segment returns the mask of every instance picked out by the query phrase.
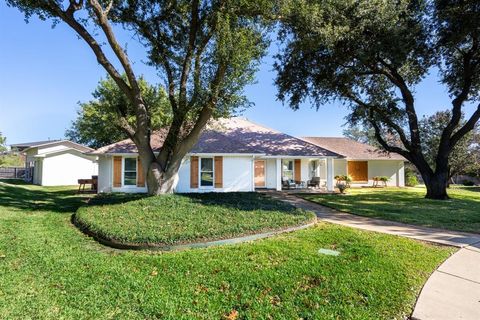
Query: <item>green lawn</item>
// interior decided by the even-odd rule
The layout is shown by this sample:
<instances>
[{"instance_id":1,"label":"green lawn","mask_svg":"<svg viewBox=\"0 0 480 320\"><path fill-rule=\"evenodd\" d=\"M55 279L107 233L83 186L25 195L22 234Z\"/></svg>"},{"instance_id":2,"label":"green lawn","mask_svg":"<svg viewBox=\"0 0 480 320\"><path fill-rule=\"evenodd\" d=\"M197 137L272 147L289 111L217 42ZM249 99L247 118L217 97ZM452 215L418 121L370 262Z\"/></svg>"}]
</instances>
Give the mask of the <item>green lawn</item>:
<instances>
[{"instance_id":1,"label":"green lawn","mask_svg":"<svg viewBox=\"0 0 480 320\"><path fill-rule=\"evenodd\" d=\"M326 224L321 224L313 228L251 243L237 245L163 253L112 250L99 244L76 229L70 222L71 215L88 197L78 196L70 189L4 184L0 183L0 319L114 319L225 319L238 313L238 319L403 319L411 312L416 296L429 275L454 250L446 247L437 247L416 241ZM319 248L337 249L342 253L339 257L321 255L317 252Z\"/></svg>"},{"instance_id":2,"label":"green lawn","mask_svg":"<svg viewBox=\"0 0 480 320\"><path fill-rule=\"evenodd\" d=\"M451 199L443 201L425 199L425 188L418 187L416 188L387 188L383 189L361 188L355 188L347 189L347 195L309 194L300 195L306 199L343 211L363 216L378 218L431 227L468 232L480 233L480 187L452 187L448 192Z\"/></svg>"},{"instance_id":3,"label":"green lawn","mask_svg":"<svg viewBox=\"0 0 480 320\"><path fill-rule=\"evenodd\" d=\"M104 239L129 244L158 244L165 245L180 244L228 238L274 230L314 222L316 218L314 213L299 209L280 201L272 199L262 194L252 193L214 193L175 195L168 195L160 197L148 197L138 200L112 205L98 205L103 202L120 201L122 196L106 196L96 200L93 205L80 208L76 214L76 220L85 228ZM125 199L130 199L130 195L125 195Z\"/></svg>"}]
</instances>

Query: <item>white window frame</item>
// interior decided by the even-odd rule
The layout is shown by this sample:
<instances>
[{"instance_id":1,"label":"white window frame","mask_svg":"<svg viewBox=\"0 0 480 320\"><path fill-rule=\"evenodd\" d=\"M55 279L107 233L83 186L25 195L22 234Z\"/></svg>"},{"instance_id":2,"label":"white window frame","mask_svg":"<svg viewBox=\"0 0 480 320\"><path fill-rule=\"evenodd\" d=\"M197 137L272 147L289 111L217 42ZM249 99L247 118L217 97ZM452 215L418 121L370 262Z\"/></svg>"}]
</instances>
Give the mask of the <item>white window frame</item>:
<instances>
[{"instance_id":1,"label":"white window frame","mask_svg":"<svg viewBox=\"0 0 480 320\"><path fill-rule=\"evenodd\" d=\"M214 189L215 187L215 161L213 156L210 157L208 156L204 157L199 157L199 164L198 168L199 172L198 177L198 184L199 188L204 189ZM212 180L213 178L212 185L210 186L202 186L201 184L202 178L201 180L202 166L202 159L211 159L212 161Z\"/></svg>"},{"instance_id":2,"label":"white window frame","mask_svg":"<svg viewBox=\"0 0 480 320\"><path fill-rule=\"evenodd\" d=\"M294 159L282 159L281 161L281 165L282 173L281 171L282 176L281 178L285 177L284 172L285 172L283 164L285 160L286 161L292 162L292 168L291 173L292 171L292 176L291 180L295 181L295 164ZM290 171L289 169L288 171Z\"/></svg>"},{"instance_id":3,"label":"white window frame","mask_svg":"<svg viewBox=\"0 0 480 320\"><path fill-rule=\"evenodd\" d=\"M122 188L137 188L138 178L138 157L134 156L125 156L123 157L122 158ZM125 185L125 160L128 159L135 159L136 164L135 169L136 175L135 184L133 185Z\"/></svg>"}]
</instances>

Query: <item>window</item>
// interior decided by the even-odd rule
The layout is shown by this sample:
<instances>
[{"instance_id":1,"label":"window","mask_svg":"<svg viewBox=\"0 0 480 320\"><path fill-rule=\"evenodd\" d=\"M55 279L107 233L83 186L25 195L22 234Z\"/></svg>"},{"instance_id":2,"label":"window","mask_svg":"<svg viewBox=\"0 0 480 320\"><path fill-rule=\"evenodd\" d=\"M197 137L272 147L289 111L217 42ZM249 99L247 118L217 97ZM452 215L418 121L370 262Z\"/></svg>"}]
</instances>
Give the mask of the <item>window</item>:
<instances>
[{"instance_id":1,"label":"window","mask_svg":"<svg viewBox=\"0 0 480 320\"><path fill-rule=\"evenodd\" d=\"M137 159L135 158L124 158L124 179L123 184L126 186L135 186L137 181Z\"/></svg>"},{"instance_id":2,"label":"window","mask_svg":"<svg viewBox=\"0 0 480 320\"><path fill-rule=\"evenodd\" d=\"M200 186L208 187L213 186L214 182L214 169L213 158L201 158L200 161Z\"/></svg>"},{"instance_id":3,"label":"window","mask_svg":"<svg viewBox=\"0 0 480 320\"><path fill-rule=\"evenodd\" d=\"M282 176L284 180L293 180L294 178L294 161L292 160L282 160Z\"/></svg>"}]
</instances>

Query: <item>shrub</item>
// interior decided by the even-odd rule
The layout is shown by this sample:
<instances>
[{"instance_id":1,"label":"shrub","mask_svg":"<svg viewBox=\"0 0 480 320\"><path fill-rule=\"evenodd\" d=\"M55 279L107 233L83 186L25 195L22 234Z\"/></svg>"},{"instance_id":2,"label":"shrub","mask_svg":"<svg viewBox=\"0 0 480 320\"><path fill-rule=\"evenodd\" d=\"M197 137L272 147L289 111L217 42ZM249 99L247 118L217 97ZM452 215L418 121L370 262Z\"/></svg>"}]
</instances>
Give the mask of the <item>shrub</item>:
<instances>
[{"instance_id":1,"label":"shrub","mask_svg":"<svg viewBox=\"0 0 480 320\"><path fill-rule=\"evenodd\" d=\"M464 186L474 186L475 184L473 181L469 180L463 180L462 183Z\"/></svg>"},{"instance_id":2,"label":"shrub","mask_svg":"<svg viewBox=\"0 0 480 320\"><path fill-rule=\"evenodd\" d=\"M419 183L416 175L412 174L407 174L405 184L410 187L414 187L418 185Z\"/></svg>"}]
</instances>

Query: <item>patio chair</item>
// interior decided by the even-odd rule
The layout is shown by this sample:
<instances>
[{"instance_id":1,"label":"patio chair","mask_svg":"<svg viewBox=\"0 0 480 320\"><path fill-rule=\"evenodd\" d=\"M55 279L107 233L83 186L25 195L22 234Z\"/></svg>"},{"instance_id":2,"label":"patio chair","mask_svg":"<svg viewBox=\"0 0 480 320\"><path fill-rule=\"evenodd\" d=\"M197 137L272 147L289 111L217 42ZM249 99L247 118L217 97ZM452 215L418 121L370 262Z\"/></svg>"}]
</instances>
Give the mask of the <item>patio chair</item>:
<instances>
[{"instance_id":1,"label":"patio chair","mask_svg":"<svg viewBox=\"0 0 480 320\"><path fill-rule=\"evenodd\" d=\"M307 182L307 187L311 187L318 188L320 187L321 180L320 182L320 177L312 177L310 181L309 179Z\"/></svg>"},{"instance_id":2,"label":"patio chair","mask_svg":"<svg viewBox=\"0 0 480 320\"><path fill-rule=\"evenodd\" d=\"M296 184L293 180L287 179L282 178L282 189L294 189L296 188Z\"/></svg>"},{"instance_id":3,"label":"patio chair","mask_svg":"<svg viewBox=\"0 0 480 320\"><path fill-rule=\"evenodd\" d=\"M313 177L309 180L307 180L307 187L319 187L320 183L320 181L319 177Z\"/></svg>"}]
</instances>

